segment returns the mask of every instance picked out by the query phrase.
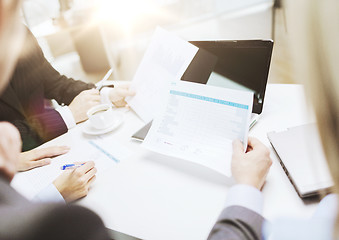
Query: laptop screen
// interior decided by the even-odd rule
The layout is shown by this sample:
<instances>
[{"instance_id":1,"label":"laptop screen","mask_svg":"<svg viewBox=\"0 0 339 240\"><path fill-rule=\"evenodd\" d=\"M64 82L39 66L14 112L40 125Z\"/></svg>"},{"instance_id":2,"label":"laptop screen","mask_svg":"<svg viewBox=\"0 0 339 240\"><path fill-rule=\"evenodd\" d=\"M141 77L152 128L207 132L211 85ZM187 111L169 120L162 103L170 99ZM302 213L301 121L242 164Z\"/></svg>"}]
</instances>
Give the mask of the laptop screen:
<instances>
[{"instance_id":1,"label":"laptop screen","mask_svg":"<svg viewBox=\"0 0 339 240\"><path fill-rule=\"evenodd\" d=\"M181 80L194 82L217 86L250 91L254 92L253 113L261 113L263 105L271 59L273 44L273 40L219 40L215 41L189 41L200 49L183 75Z\"/></svg>"}]
</instances>

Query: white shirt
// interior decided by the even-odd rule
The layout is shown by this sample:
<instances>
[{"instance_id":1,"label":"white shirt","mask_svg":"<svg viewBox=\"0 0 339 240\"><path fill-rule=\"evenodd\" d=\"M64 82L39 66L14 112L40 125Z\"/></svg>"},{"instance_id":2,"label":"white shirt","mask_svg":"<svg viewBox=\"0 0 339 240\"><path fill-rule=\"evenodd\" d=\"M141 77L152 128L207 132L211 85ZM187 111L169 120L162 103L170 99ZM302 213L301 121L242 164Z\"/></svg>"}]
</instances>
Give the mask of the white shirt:
<instances>
[{"instance_id":1,"label":"white shirt","mask_svg":"<svg viewBox=\"0 0 339 240\"><path fill-rule=\"evenodd\" d=\"M61 203L65 203L65 201L61 194L60 193L54 185L55 184L50 184L33 198L32 201L37 202L50 202Z\"/></svg>"},{"instance_id":2,"label":"white shirt","mask_svg":"<svg viewBox=\"0 0 339 240\"><path fill-rule=\"evenodd\" d=\"M235 205L245 207L259 214L260 215L262 215L263 207L263 197L261 192L256 188L249 185L242 184L238 184L233 186L229 189L226 201L225 207L227 207Z\"/></svg>"},{"instance_id":3,"label":"white shirt","mask_svg":"<svg viewBox=\"0 0 339 240\"><path fill-rule=\"evenodd\" d=\"M76 123L72 113L68 106L61 106L55 109L58 111L61 116L67 127L67 129L70 129L76 126ZM100 91L101 101L101 103L106 103L111 104L111 102L109 98L109 93L112 89L113 88L105 87Z\"/></svg>"}]
</instances>

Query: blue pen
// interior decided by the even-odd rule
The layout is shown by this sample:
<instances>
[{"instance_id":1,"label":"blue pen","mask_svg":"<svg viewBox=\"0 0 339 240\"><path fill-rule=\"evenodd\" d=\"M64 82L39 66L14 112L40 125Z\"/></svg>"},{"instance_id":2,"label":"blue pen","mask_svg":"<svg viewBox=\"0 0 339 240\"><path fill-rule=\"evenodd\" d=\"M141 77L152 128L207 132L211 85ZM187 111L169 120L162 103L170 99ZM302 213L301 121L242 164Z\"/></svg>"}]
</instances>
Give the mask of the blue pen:
<instances>
[{"instance_id":1,"label":"blue pen","mask_svg":"<svg viewBox=\"0 0 339 240\"><path fill-rule=\"evenodd\" d=\"M60 169L63 170L71 169L80 167L81 166L85 164L66 164L62 166L61 165Z\"/></svg>"}]
</instances>

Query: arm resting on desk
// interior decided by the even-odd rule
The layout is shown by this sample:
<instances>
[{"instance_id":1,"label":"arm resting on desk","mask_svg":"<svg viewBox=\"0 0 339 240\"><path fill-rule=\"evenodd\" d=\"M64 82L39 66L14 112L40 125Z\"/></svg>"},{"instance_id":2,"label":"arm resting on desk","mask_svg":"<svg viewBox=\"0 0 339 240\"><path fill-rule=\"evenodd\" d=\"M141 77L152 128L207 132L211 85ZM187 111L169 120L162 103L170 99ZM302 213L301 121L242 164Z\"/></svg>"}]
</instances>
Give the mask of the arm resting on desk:
<instances>
[{"instance_id":1,"label":"arm resting on desk","mask_svg":"<svg viewBox=\"0 0 339 240\"><path fill-rule=\"evenodd\" d=\"M34 81L40 84L41 82L43 85L44 93L44 97L48 99L55 99L59 104L63 103L67 105L81 92L88 89L95 88L95 84L88 84L81 81L72 79L60 74L47 60L44 55L37 41L31 32L27 28L27 37L25 45L26 49L30 49L30 53L25 60L21 64L21 73L26 75L29 79Z\"/></svg>"}]
</instances>

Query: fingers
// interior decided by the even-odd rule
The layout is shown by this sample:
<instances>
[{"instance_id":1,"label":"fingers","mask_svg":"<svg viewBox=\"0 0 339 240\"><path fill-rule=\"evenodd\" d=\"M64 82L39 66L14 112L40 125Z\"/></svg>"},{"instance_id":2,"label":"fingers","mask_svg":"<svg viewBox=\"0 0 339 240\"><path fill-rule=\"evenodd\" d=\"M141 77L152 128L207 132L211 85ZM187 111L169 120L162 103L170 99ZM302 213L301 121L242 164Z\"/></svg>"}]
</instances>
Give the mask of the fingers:
<instances>
[{"instance_id":1,"label":"fingers","mask_svg":"<svg viewBox=\"0 0 339 240\"><path fill-rule=\"evenodd\" d=\"M97 172L97 169L95 167L95 163L92 161L88 161L90 162L82 163L74 163L77 164L84 164L76 169L75 168L75 172L79 175L77 176L83 178L84 183L85 182L89 181L92 177L94 177Z\"/></svg>"},{"instance_id":2,"label":"fingers","mask_svg":"<svg viewBox=\"0 0 339 240\"><path fill-rule=\"evenodd\" d=\"M252 148L254 149L259 148L265 147L258 139L253 137L249 137L248 140L248 145Z\"/></svg>"},{"instance_id":3,"label":"fingers","mask_svg":"<svg viewBox=\"0 0 339 240\"><path fill-rule=\"evenodd\" d=\"M240 140L236 140L234 141L233 142L233 154L244 153L244 148L242 142Z\"/></svg>"},{"instance_id":4,"label":"fingers","mask_svg":"<svg viewBox=\"0 0 339 240\"><path fill-rule=\"evenodd\" d=\"M96 176L95 175L90 179L89 180L87 184L87 188L96 180Z\"/></svg>"},{"instance_id":5,"label":"fingers","mask_svg":"<svg viewBox=\"0 0 339 240\"><path fill-rule=\"evenodd\" d=\"M117 101L113 102L113 103L115 107L123 107L127 105L127 102L124 100L119 100L121 101Z\"/></svg>"},{"instance_id":6,"label":"fingers","mask_svg":"<svg viewBox=\"0 0 339 240\"><path fill-rule=\"evenodd\" d=\"M91 89L89 90L85 90L81 92L78 96L82 99L87 102L100 102L101 100L100 94L99 90L95 89Z\"/></svg>"},{"instance_id":7,"label":"fingers","mask_svg":"<svg viewBox=\"0 0 339 240\"><path fill-rule=\"evenodd\" d=\"M84 175L85 174L89 171L94 168L95 164L93 161L89 161L85 163L83 163L85 164L81 166L74 170L76 172L80 175Z\"/></svg>"},{"instance_id":8,"label":"fingers","mask_svg":"<svg viewBox=\"0 0 339 240\"><path fill-rule=\"evenodd\" d=\"M34 161L29 162L29 168L26 170L28 170L39 167L45 166L50 164L51 163L51 159L49 158L44 158L46 159L42 159Z\"/></svg>"},{"instance_id":9,"label":"fingers","mask_svg":"<svg viewBox=\"0 0 339 240\"><path fill-rule=\"evenodd\" d=\"M90 181L90 179L92 179L95 175L97 173L97 169L94 167L86 173L84 177L84 178L86 181Z\"/></svg>"},{"instance_id":10,"label":"fingers","mask_svg":"<svg viewBox=\"0 0 339 240\"><path fill-rule=\"evenodd\" d=\"M133 96L137 93L136 92L130 89L118 88L117 87L116 91L118 95L122 97Z\"/></svg>"},{"instance_id":11,"label":"fingers","mask_svg":"<svg viewBox=\"0 0 339 240\"><path fill-rule=\"evenodd\" d=\"M40 149L35 149L31 150L33 153L34 157L33 161L40 160L40 159L53 157L65 154L70 151L70 147L66 146L51 146L53 147L49 147Z\"/></svg>"},{"instance_id":12,"label":"fingers","mask_svg":"<svg viewBox=\"0 0 339 240\"><path fill-rule=\"evenodd\" d=\"M114 88L119 89L117 88L129 89L131 87L131 83L129 82L126 82L122 83L114 84Z\"/></svg>"}]
</instances>

